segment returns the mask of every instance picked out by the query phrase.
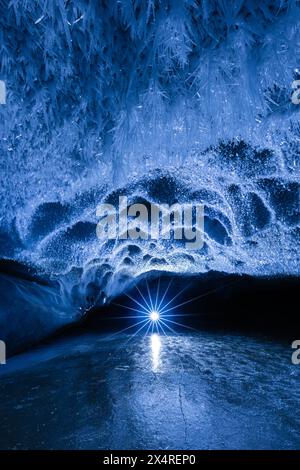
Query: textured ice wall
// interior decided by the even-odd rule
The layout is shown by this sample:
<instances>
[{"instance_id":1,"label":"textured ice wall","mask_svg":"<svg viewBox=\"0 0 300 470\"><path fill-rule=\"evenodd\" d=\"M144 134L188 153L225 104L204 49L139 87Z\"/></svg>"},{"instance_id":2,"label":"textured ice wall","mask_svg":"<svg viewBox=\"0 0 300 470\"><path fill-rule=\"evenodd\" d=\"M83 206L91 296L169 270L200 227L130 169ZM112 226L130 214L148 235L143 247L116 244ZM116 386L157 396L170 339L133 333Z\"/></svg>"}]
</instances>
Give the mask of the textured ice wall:
<instances>
[{"instance_id":1,"label":"textured ice wall","mask_svg":"<svg viewBox=\"0 0 300 470\"><path fill-rule=\"evenodd\" d=\"M49 1L0 0L0 79L7 81L7 104L0 106L1 236L0 257L27 263L58 284L53 311L54 318L59 309L77 317L85 308L119 292L138 276L154 269L201 273L210 270L258 275L299 274L299 166L300 138L299 107L291 102L292 82L300 78L300 2L292 0L239 0L228 2L222 0L118 1L53 0ZM102 201L117 202L119 194L126 194L130 202L202 202L205 206L205 245L199 252L187 252L180 242L100 242L96 237L96 205ZM32 295L19 288L21 298L34 304ZM5 319L15 313L5 305L2 310Z\"/></svg>"},{"instance_id":2,"label":"textured ice wall","mask_svg":"<svg viewBox=\"0 0 300 470\"><path fill-rule=\"evenodd\" d=\"M274 155L270 153L255 152L252 148L240 145L238 149L234 147L238 163L232 164L230 152L234 149L231 144L226 150L229 156L225 157L224 148L207 153L199 164L186 165L176 171L176 176L171 172L156 170L110 192L96 186L70 199L37 204L26 219L21 216L16 218L13 230L2 243L2 255L34 267L50 282L50 286L27 285L17 280L13 288L6 282L0 286L6 293L1 299L3 331L16 338L14 330L18 332L26 316L24 335L28 322L39 327L29 328L30 336L38 329L39 335L45 331L45 321L50 330L79 318L88 309L96 305L100 305L129 287L132 283L154 270L190 274L200 274L210 271L261 276L288 275L299 275L299 189L296 179L287 179L277 171ZM198 250L186 250L185 240L99 240L96 235L97 218L95 208L100 201L118 206L119 195L128 195L128 203L156 204L191 203L203 203L205 208L204 233L204 246ZM243 166L246 151L253 160L253 167ZM256 164L262 166L258 177L252 173ZM17 324L10 322L10 318L17 318Z\"/></svg>"},{"instance_id":3,"label":"textured ice wall","mask_svg":"<svg viewBox=\"0 0 300 470\"><path fill-rule=\"evenodd\" d=\"M122 1L48 0L0 0L0 79L6 81L8 93L6 106L0 106L2 197L4 217L12 217L20 206L24 209L34 200L61 200L64 196L87 188L96 172L99 182L121 182L134 172L140 175L157 166L174 168L191 158L196 162L202 159L201 152L221 142L239 138L252 145L274 151L282 172L293 175L299 170L299 108L291 103L292 81L299 78L300 36L300 15L299 2L294 0L236 0L229 2L222 0Z\"/></svg>"}]
</instances>

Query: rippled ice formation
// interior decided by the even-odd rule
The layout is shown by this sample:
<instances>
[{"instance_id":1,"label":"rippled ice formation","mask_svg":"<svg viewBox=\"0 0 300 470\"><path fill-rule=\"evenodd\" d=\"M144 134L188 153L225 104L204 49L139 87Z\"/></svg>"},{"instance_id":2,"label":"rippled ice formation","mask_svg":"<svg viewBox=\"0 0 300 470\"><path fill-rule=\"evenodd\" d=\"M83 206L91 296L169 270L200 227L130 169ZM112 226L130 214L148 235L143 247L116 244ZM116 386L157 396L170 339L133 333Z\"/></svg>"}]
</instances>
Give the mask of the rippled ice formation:
<instances>
[{"instance_id":1,"label":"rippled ice formation","mask_svg":"<svg viewBox=\"0 0 300 470\"><path fill-rule=\"evenodd\" d=\"M133 338L122 335L113 338L92 334L53 344L11 359L1 375L1 425L1 449L150 449L299 449L300 437L300 420L296 411L300 405L299 382L299 369L291 364L289 346L262 339L232 335L202 333L155 337L137 336Z\"/></svg>"},{"instance_id":2,"label":"rippled ice formation","mask_svg":"<svg viewBox=\"0 0 300 470\"><path fill-rule=\"evenodd\" d=\"M152 270L188 273L203 273L211 270L223 272L257 275L299 275L299 184L295 178L287 178L276 169L276 161L272 154L248 149L248 158L254 158L250 169L237 154L234 163L226 161L226 155L215 152L207 153L197 165L181 167L175 172L158 170L109 192L98 186L63 201L49 201L32 207L24 218L21 212L16 218L14 236L17 241L12 257L20 261L35 266L60 282L66 296L90 298L93 302L102 301L104 297L116 295L133 279ZM204 230L205 234L205 244L200 250L190 250L185 247L185 240L114 240L98 239L96 233L96 206L100 201L118 206L118 196L127 194L129 204L139 202L145 205L167 203L203 203L205 208ZM260 167L260 172L255 170L256 158ZM13 249L10 241L7 249ZM229 171L235 165L234 172Z\"/></svg>"}]
</instances>

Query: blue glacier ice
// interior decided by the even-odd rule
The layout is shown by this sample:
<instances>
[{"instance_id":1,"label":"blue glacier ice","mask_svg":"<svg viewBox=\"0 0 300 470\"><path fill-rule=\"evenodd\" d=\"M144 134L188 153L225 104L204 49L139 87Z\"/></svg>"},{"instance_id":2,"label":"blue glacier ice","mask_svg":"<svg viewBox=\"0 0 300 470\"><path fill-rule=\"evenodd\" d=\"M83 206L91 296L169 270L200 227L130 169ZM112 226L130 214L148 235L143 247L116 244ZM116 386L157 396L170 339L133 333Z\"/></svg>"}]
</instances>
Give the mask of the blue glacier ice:
<instances>
[{"instance_id":1,"label":"blue glacier ice","mask_svg":"<svg viewBox=\"0 0 300 470\"><path fill-rule=\"evenodd\" d=\"M0 163L1 179L0 258L27 268L27 275L1 276L0 327L3 338L19 337L19 342L42 336L58 327L81 318L89 307L107 302L134 282L153 271L200 275L209 271L258 276L299 276L300 217L299 212L300 128L299 116L300 106L291 101L293 81L300 79L300 8L298 0L171 0L114 0L110 1L84 0L0 0L0 79L6 82L7 103L0 106ZM205 204L205 242L201 251L189 252L181 241L99 241L96 236L96 205L102 202L115 203L122 194L131 202L155 203L196 202Z\"/></svg>"}]
</instances>

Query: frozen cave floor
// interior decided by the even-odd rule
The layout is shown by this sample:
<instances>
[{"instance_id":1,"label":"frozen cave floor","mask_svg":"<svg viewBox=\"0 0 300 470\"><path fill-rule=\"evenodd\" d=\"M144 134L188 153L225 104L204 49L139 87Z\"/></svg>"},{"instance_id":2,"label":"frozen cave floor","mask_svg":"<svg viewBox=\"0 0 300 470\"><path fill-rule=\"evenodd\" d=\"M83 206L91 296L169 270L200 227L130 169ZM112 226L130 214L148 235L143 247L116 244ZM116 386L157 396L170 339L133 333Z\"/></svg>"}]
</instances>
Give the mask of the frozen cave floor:
<instances>
[{"instance_id":1,"label":"frozen cave floor","mask_svg":"<svg viewBox=\"0 0 300 470\"><path fill-rule=\"evenodd\" d=\"M300 368L291 364L291 346L283 342L247 335L200 331L175 335L113 335L94 332L84 332L69 338L57 338L34 350L8 359L7 365L0 368L1 409L0 449L268 449L296 449L300 447L299 386Z\"/></svg>"}]
</instances>

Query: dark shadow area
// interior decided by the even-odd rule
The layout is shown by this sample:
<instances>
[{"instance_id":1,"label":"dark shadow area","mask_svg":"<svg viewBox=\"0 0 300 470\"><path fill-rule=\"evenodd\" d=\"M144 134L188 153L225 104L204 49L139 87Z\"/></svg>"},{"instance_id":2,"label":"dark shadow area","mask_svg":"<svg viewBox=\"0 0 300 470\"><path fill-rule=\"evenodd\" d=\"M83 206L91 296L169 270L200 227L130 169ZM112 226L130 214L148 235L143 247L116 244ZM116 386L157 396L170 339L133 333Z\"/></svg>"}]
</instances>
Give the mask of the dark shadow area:
<instances>
[{"instance_id":1,"label":"dark shadow area","mask_svg":"<svg viewBox=\"0 0 300 470\"><path fill-rule=\"evenodd\" d=\"M165 273L154 271L138 280L130 289L116 298L109 299L106 305L90 308L80 320L70 320L61 326L49 323L46 298L52 291L58 295L56 284L48 281L29 268L18 263L2 261L0 265L1 272L5 279L12 280L12 286L21 282L26 282L26 289L31 286L38 292L38 297L44 298L44 315L35 315L35 311L30 305L22 304L21 318L24 326L17 331L18 335L26 334L26 344L21 342L19 346L10 351L10 343L15 341L12 335L8 342L7 355L17 354L41 344L47 344L58 338L77 336L82 332L113 333L123 330L134 335L140 328L139 322L148 318L150 309L144 305L152 303L157 306L161 303L159 310L170 319L169 326L177 333L187 333L190 328L201 331L223 332L266 336L277 340L292 341L300 335L300 319L297 308L300 285L300 279L295 277L260 278L243 275L231 275L213 272L192 276ZM147 330L142 328L139 332L143 335ZM54 332L46 332L50 325ZM172 334L171 330L166 327L165 332ZM32 340L27 334L32 331ZM6 297L14 294L6 292ZM38 339L39 335L43 335L42 339Z\"/></svg>"},{"instance_id":2,"label":"dark shadow area","mask_svg":"<svg viewBox=\"0 0 300 470\"><path fill-rule=\"evenodd\" d=\"M128 327L134 323L134 317L141 314L132 310L143 310L136 302L143 302L142 296L149 302L149 292L154 304L159 283L158 299L161 299L168 288L163 304L171 303L165 308L171 308L167 315L174 315L173 320L185 326L176 325L175 329L184 331L186 326L202 330L223 330L266 335L284 339L289 341L295 338L300 330L300 319L297 307L300 285L300 280L294 277L276 278L255 278L247 276L228 275L210 272L199 277L190 277L162 275L158 277L153 275L148 278L148 291L145 279L127 293L132 299L125 294L112 301L110 305L91 310L81 327L85 329L110 330L116 330Z\"/></svg>"}]
</instances>

